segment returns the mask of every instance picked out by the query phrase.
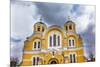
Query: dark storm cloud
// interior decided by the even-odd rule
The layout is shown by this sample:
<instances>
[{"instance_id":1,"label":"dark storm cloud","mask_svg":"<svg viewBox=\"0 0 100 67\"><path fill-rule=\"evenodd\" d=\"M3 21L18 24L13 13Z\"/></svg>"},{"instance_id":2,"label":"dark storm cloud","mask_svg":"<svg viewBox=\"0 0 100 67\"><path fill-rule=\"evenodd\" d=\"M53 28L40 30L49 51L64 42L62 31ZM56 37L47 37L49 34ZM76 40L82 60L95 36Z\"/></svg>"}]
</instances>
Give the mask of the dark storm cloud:
<instances>
[{"instance_id":1,"label":"dark storm cloud","mask_svg":"<svg viewBox=\"0 0 100 67\"><path fill-rule=\"evenodd\" d=\"M87 51L88 55L92 54L90 53L94 54L95 52L95 31L92 31L95 29L95 25L91 24L89 24L87 28L84 32L80 33L82 37L85 44L84 43L84 47Z\"/></svg>"},{"instance_id":2,"label":"dark storm cloud","mask_svg":"<svg viewBox=\"0 0 100 67\"><path fill-rule=\"evenodd\" d=\"M71 13L73 14L74 13L78 15L76 16L81 16L83 13L84 7L81 6L83 5L75 4L72 8ZM80 7L81 7L81 8L80 9ZM82 11L82 9L83 9L83 10ZM74 17L75 17L75 16L74 15Z\"/></svg>"},{"instance_id":3,"label":"dark storm cloud","mask_svg":"<svg viewBox=\"0 0 100 67\"><path fill-rule=\"evenodd\" d=\"M35 5L36 5L38 9L38 13L42 16L45 22L49 24L54 24L63 25L66 21L68 14L69 11L70 13L70 9L72 8L69 8L73 5L60 4L50 3L44 3L36 2Z\"/></svg>"}]
</instances>

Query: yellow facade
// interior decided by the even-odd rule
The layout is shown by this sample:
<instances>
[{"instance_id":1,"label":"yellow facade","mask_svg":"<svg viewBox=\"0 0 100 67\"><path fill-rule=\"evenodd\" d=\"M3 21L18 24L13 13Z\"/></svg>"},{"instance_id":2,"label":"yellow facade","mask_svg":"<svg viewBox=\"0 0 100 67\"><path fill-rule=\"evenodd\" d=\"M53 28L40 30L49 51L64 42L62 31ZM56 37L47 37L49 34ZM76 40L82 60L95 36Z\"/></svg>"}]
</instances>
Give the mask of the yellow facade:
<instances>
[{"instance_id":1,"label":"yellow facade","mask_svg":"<svg viewBox=\"0 0 100 67\"><path fill-rule=\"evenodd\" d=\"M66 22L63 26L63 27L55 25L50 26L48 27L42 22L38 22L34 24L33 29L33 34L29 37L27 37L26 41L24 43L23 55L22 59L23 58L21 63L20 66L28 66L46 64L57 64L72 63L78 63L83 62L85 61L84 56L83 44L81 36L76 33L75 25L76 27L75 23L69 20L69 21Z\"/></svg>"}]
</instances>

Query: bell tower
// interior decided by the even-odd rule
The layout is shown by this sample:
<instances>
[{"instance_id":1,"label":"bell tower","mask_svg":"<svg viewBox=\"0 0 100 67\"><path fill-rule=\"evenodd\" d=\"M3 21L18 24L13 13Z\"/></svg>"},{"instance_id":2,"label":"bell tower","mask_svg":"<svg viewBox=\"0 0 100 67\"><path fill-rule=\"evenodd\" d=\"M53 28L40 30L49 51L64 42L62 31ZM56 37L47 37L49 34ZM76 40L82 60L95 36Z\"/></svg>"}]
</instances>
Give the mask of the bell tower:
<instances>
[{"instance_id":1,"label":"bell tower","mask_svg":"<svg viewBox=\"0 0 100 67\"><path fill-rule=\"evenodd\" d=\"M40 17L40 21L35 23L33 27L34 29L32 30L36 33L39 32L37 33L41 33L45 31L47 27L46 24L45 25L42 21L42 17Z\"/></svg>"},{"instance_id":2,"label":"bell tower","mask_svg":"<svg viewBox=\"0 0 100 67\"><path fill-rule=\"evenodd\" d=\"M68 17L68 21L64 24L64 28L66 32L76 32L75 28L75 24L71 19L69 15Z\"/></svg>"}]
</instances>

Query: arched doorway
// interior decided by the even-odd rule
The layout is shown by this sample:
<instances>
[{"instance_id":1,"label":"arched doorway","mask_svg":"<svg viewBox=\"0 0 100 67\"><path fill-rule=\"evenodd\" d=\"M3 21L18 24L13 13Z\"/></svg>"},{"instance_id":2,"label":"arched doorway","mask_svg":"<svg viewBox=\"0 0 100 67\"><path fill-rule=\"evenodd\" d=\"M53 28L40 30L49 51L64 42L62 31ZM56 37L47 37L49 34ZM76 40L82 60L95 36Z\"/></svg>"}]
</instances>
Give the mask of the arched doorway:
<instances>
[{"instance_id":1,"label":"arched doorway","mask_svg":"<svg viewBox=\"0 0 100 67\"><path fill-rule=\"evenodd\" d=\"M50 64L57 64L57 62L55 61L51 61Z\"/></svg>"},{"instance_id":2,"label":"arched doorway","mask_svg":"<svg viewBox=\"0 0 100 67\"><path fill-rule=\"evenodd\" d=\"M48 64L59 64L58 60L54 58L50 59Z\"/></svg>"}]
</instances>

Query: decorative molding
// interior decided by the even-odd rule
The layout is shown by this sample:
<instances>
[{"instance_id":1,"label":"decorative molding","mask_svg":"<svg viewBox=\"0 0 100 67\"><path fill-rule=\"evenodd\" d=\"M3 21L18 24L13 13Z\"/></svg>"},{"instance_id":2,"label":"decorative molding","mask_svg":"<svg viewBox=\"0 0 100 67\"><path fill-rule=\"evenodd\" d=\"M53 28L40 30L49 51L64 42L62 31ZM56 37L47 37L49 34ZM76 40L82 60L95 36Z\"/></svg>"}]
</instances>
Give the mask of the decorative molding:
<instances>
[{"instance_id":1,"label":"decorative molding","mask_svg":"<svg viewBox=\"0 0 100 67\"><path fill-rule=\"evenodd\" d=\"M42 52L38 50L31 50L29 51L24 51L24 54L37 54Z\"/></svg>"},{"instance_id":2,"label":"decorative molding","mask_svg":"<svg viewBox=\"0 0 100 67\"><path fill-rule=\"evenodd\" d=\"M28 50L24 51L24 54L35 54L42 53L40 52L46 53L54 51L74 51L79 50L84 48L82 47L78 47L74 48L76 47L72 48L64 47L63 49L59 48L60 49L54 48L56 49L47 49L35 50Z\"/></svg>"}]
</instances>

